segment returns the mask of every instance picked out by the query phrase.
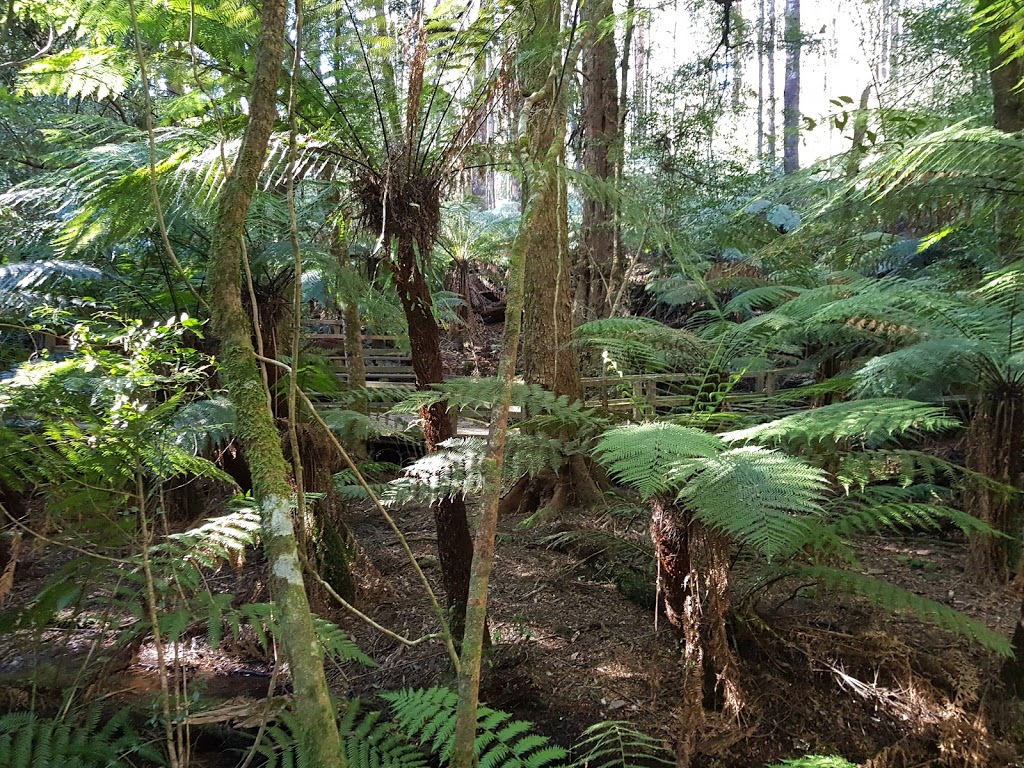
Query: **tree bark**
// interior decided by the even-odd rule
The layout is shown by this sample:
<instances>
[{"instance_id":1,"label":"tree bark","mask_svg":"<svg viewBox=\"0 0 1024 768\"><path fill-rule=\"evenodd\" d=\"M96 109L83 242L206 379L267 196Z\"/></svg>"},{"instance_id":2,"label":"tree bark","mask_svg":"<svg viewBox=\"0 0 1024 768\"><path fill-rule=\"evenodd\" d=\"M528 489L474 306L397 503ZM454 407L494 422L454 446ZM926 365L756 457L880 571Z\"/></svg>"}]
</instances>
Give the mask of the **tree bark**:
<instances>
[{"instance_id":1,"label":"tree bark","mask_svg":"<svg viewBox=\"0 0 1024 768\"><path fill-rule=\"evenodd\" d=\"M244 446L252 476L254 494L262 514L264 547L270 568L269 586L275 605L283 652L291 672L295 693L296 720L303 732L296 734L312 765L343 766L345 762L324 672L321 648L314 628L301 573L291 513L292 489L278 431L273 421L250 336L250 323L242 304L241 260L245 220L264 161L268 142L277 114L276 92L283 60L287 9L287 0L264 0L248 121L239 155L220 196L210 250L209 274L211 318L215 336L220 340L219 361L223 382L236 409L239 438Z\"/></svg>"},{"instance_id":2,"label":"tree bark","mask_svg":"<svg viewBox=\"0 0 1024 768\"><path fill-rule=\"evenodd\" d=\"M659 590L667 619L685 645L682 665L683 689L677 715L679 727L676 743L677 766L688 766L692 760L696 737L702 727L705 709L723 709L736 716L743 704L738 664L730 645L727 624L731 608L729 590L729 550L727 541L723 535L707 527L668 497L655 497L652 501L651 534L659 569Z\"/></svg>"},{"instance_id":3,"label":"tree bark","mask_svg":"<svg viewBox=\"0 0 1024 768\"><path fill-rule=\"evenodd\" d=\"M756 39L758 75L757 100L757 132L756 155L759 161L763 159L765 152L765 131L764 110L765 106L764 89L765 65L765 0L759 0Z\"/></svg>"},{"instance_id":4,"label":"tree bark","mask_svg":"<svg viewBox=\"0 0 1024 768\"><path fill-rule=\"evenodd\" d=\"M799 171L800 115L800 62L802 42L801 37L800 0L786 0L785 21L785 33L786 61L783 116L784 120L784 173L789 174Z\"/></svg>"},{"instance_id":5,"label":"tree bark","mask_svg":"<svg viewBox=\"0 0 1024 768\"><path fill-rule=\"evenodd\" d=\"M439 329L433 315L430 290L418 259L424 258L433 244L428 240L417 242L410 236L399 236L393 268L397 290L407 321L417 388L422 390L444 381ZM463 632L473 550L464 501L461 497L446 499L434 505L433 510L437 534L438 555L453 639L457 643ZM429 451L434 451L440 443L456 435L446 404L441 402L424 409L421 413L425 441Z\"/></svg>"},{"instance_id":6,"label":"tree bark","mask_svg":"<svg viewBox=\"0 0 1024 768\"><path fill-rule=\"evenodd\" d=\"M590 177L599 183L596 193L587 194L584 199L577 276L577 294L575 302L583 319L609 317L612 301L624 272L622 260L619 256L615 191L617 157L622 153L616 69L617 56L613 30L602 33L601 25L614 15L613 0L597 0L583 5L583 20L587 27L587 36L584 42L583 137L583 169Z\"/></svg>"},{"instance_id":7,"label":"tree bark","mask_svg":"<svg viewBox=\"0 0 1024 768\"><path fill-rule=\"evenodd\" d=\"M776 82L776 61L775 63L777 35L776 25L777 19L776 0L768 0L767 61L768 93L767 136L767 151L769 162L774 166L777 156L777 116L778 112Z\"/></svg>"},{"instance_id":8,"label":"tree bark","mask_svg":"<svg viewBox=\"0 0 1024 768\"><path fill-rule=\"evenodd\" d=\"M530 94L524 104L527 163L523 190L524 210L531 210L531 225L524 237L526 282L530 289L525 297L523 347L522 352L524 380L577 401L582 395L578 360L572 346L571 268L568 251L567 191L564 170L564 153L566 122L565 94L561 86L562 54L560 41L561 5L554 0L533 0L529 9L534 25L530 43L535 55L527 57L519 72L524 92ZM564 462L555 484L541 478L524 482L533 487L518 489L507 498L531 500L531 507L518 506L518 512L534 512L533 504L549 499L552 512L569 505L591 503L600 494L582 457L577 455Z\"/></svg>"},{"instance_id":9,"label":"tree bark","mask_svg":"<svg viewBox=\"0 0 1024 768\"><path fill-rule=\"evenodd\" d=\"M1007 485L1019 487L1024 469L1021 441L1024 436L1024 401L1018 397L992 397L978 403L968 431L968 450L965 464L970 469ZM1005 583L1017 574L1020 548L1021 502L1019 496L1005 498L1003 494L981 488L974 492L970 507L978 518L1006 536L1001 537L976 535L968 542L972 576L983 582Z\"/></svg>"},{"instance_id":10,"label":"tree bark","mask_svg":"<svg viewBox=\"0 0 1024 768\"><path fill-rule=\"evenodd\" d=\"M503 385L501 399L493 404L489 428L485 489L480 503L464 634L462 643L458 679L459 701L451 768L474 768L476 761L475 746L483 649L485 644L488 592L489 581L493 564L501 494L501 485L509 414L516 371L517 354L521 332L525 289L525 254L523 233L530 229L533 212L532 208L524 214L511 257L507 320L503 335L501 378Z\"/></svg>"}]
</instances>

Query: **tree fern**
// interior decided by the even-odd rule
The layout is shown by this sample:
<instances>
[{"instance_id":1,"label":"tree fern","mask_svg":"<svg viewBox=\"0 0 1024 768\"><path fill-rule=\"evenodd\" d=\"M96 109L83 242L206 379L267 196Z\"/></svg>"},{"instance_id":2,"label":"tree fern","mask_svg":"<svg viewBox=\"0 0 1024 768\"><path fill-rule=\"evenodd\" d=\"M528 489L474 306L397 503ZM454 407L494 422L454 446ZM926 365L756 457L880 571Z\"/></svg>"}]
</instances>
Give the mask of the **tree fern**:
<instances>
[{"instance_id":1,"label":"tree fern","mask_svg":"<svg viewBox=\"0 0 1024 768\"><path fill-rule=\"evenodd\" d=\"M606 467L615 479L638 490L645 499L675 487L675 481L666 474L681 463L698 458L712 458L725 449L725 445L720 438L701 430L668 423L654 422L640 425L615 428L604 433L595 451L597 459Z\"/></svg>"},{"instance_id":2,"label":"tree fern","mask_svg":"<svg viewBox=\"0 0 1024 768\"><path fill-rule=\"evenodd\" d=\"M486 441L481 438L451 438L440 444L439 449L421 458L404 468L402 477L392 481L381 489L381 499L387 503L399 505L410 503L430 504L448 498L478 495L483 489L486 477L484 466L486 455ZM503 467L503 484L507 487L524 475L535 476L547 470L557 471L570 447L562 441L543 435L527 435L514 431L509 433L507 441L508 456Z\"/></svg>"},{"instance_id":3,"label":"tree fern","mask_svg":"<svg viewBox=\"0 0 1024 768\"><path fill-rule=\"evenodd\" d=\"M679 488L678 499L708 525L723 531L736 541L753 547L769 558L793 552L814 538L813 530L828 483L824 472L793 457L756 447L747 447L726 451L713 458L698 459L667 470Z\"/></svg>"}]
</instances>

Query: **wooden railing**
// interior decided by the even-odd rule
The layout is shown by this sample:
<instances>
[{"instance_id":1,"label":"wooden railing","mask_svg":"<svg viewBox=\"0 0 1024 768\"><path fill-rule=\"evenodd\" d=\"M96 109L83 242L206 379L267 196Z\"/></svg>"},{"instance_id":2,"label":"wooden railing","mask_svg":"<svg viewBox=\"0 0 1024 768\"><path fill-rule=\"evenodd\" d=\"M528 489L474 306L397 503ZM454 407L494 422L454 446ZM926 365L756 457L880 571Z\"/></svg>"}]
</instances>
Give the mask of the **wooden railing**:
<instances>
[{"instance_id":1,"label":"wooden railing","mask_svg":"<svg viewBox=\"0 0 1024 768\"><path fill-rule=\"evenodd\" d=\"M744 407L775 393L784 386L787 379L800 373L795 367L770 370L738 373L739 381L751 383L741 385L738 392L731 382L685 373L590 376L582 379L584 401L587 406L622 411L631 411L633 417L638 418L644 413L661 413L711 404L726 392L730 407ZM363 336L363 356L367 388L412 389L415 382L411 355L398 348L395 337L374 335ZM338 320L311 320L304 323L312 330L304 337L318 347L325 349L336 373L342 381L348 382L348 363L344 348L343 324ZM382 414L395 405L391 400L372 399L369 404L371 413ZM465 414L463 423L481 423L487 414ZM515 421L520 415L516 408L511 416Z\"/></svg>"}]
</instances>

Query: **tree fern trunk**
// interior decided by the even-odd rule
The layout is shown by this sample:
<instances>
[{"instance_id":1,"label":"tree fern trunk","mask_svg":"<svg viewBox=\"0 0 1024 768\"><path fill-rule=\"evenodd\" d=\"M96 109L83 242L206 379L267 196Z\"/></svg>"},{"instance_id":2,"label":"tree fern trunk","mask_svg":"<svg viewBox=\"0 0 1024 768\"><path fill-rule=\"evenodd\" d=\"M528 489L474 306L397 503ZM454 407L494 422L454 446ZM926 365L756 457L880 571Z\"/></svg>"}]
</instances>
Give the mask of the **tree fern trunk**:
<instances>
[{"instance_id":1,"label":"tree fern trunk","mask_svg":"<svg viewBox=\"0 0 1024 768\"><path fill-rule=\"evenodd\" d=\"M344 766L344 758L324 672L321 649L314 628L301 573L291 515L292 490L280 440L269 406L252 344L249 320L242 305L241 259L245 220L264 161L267 145L277 114L276 94L283 57L288 3L284 0L264 0L248 122L238 158L221 193L211 242L209 273L211 318L215 335L221 341L218 357L222 379L236 410L239 437L244 446L263 523L263 539L270 569L269 586L275 605L284 657L288 662L295 690L296 721L304 727L300 739L313 765Z\"/></svg>"},{"instance_id":2,"label":"tree fern trunk","mask_svg":"<svg viewBox=\"0 0 1024 768\"><path fill-rule=\"evenodd\" d=\"M968 468L1007 485L1019 487L1023 467L1021 457L1024 438L1024 400L1018 396L1005 396L986 399L977 406L968 431L968 451L966 463ZM1005 583L1016 574L1020 557L1021 502L1019 496L1007 498L1001 493L981 488L974 492L970 507L976 516L1007 536L1003 537L976 535L970 540L970 556L972 573L977 580Z\"/></svg>"},{"instance_id":3,"label":"tree fern trunk","mask_svg":"<svg viewBox=\"0 0 1024 768\"><path fill-rule=\"evenodd\" d=\"M432 298L420 260L426 258L432 243L428 241L418 242L409 236L399 236L393 270L397 289L407 321L417 389L424 389L444 381L439 329L432 312ZM463 632L473 550L464 501L461 496L434 504L433 511L437 534L438 557L454 641L458 644ZM455 435L446 403L442 401L422 410L424 438L429 451L436 450L438 444Z\"/></svg>"},{"instance_id":4,"label":"tree fern trunk","mask_svg":"<svg viewBox=\"0 0 1024 768\"><path fill-rule=\"evenodd\" d=\"M654 497L652 504L651 533L659 568L659 586L666 617L685 645L682 662L683 685L677 715L679 727L676 744L677 766L688 766L693 756L695 738L703 724L705 708L724 709L735 715L743 707L738 664L731 648L727 628L727 620L730 613L728 541L724 536L704 525L667 497Z\"/></svg>"}]
</instances>

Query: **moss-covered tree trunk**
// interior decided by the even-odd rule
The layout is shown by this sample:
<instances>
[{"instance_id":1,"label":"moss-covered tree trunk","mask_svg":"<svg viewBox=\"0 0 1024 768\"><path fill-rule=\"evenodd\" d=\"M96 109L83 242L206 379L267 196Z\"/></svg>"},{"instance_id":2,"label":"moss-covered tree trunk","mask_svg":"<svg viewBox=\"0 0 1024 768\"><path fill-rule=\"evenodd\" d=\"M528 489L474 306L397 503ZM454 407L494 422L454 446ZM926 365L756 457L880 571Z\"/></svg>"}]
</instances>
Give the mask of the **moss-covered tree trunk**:
<instances>
[{"instance_id":1,"label":"moss-covered tree trunk","mask_svg":"<svg viewBox=\"0 0 1024 768\"><path fill-rule=\"evenodd\" d=\"M299 737L312 765L344 766L344 758L324 672L322 653L314 628L301 573L291 513L293 493L279 435L271 414L252 343L250 323L242 304L241 262L245 219L264 163L268 141L277 115L276 95L283 57L288 3L284 0L264 0L261 12L261 26L252 81L249 117L240 153L220 196L211 245L209 273L211 318L214 332L220 343L218 361L223 383L236 409L238 434L245 449L257 502L263 519L263 539L270 570L269 582L284 656L289 666L295 693L296 722L304 729Z\"/></svg>"},{"instance_id":2,"label":"moss-covered tree trunk","mask_svg":"<svg viewBox=\"0 0 1024 768\"><path fill-rule=\"evenodd\" d=\"M564 169L566 117L561 38L561 6L554 0L533 0L524 10L531 20L531 35L524 45L529 50L519 73L524 92L530 95L524 102L526 169L523 190L523 209L532 211L529 230L524 234L526 295L523 322L522 367L526 383L539 384L574 401L582 397L579 364L572 343L571 265L568 248L567 190ZM565 462L554 482L549 477L526 481L505 499L504 509L531 512L545 502L554 511L573 503L586 505L601 496L584 461L578 455Z\"/></svg>"},{"instance_id":3,"label":"moss-covered tree trunk","mask_svg":"<svg viewBox=\"0 0 1024 768\"><path fill-rule=\"evenodd\" d=\"M419 241L409 236L397 237L396 253L393 268L396 286L407 322L417 389L424 389L443 382L443 362L440 351L440 332L432 310L432 299L420 259L425 259L432 245L432 235ZM453 639L458 643L463 634L473 552L464 499L457 497L438 502L433 507L437 536L438 555ZM454 436L453 424L445 402L432 405L421 412L425 441L429 451L434 451L440 443Z\"/></svg>"}]
</instances>

